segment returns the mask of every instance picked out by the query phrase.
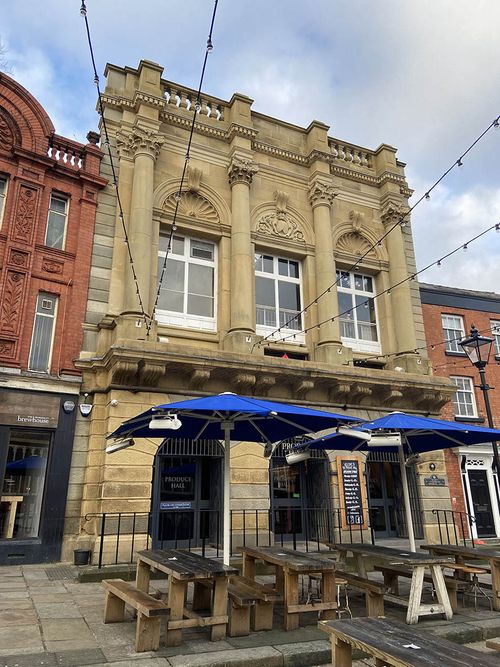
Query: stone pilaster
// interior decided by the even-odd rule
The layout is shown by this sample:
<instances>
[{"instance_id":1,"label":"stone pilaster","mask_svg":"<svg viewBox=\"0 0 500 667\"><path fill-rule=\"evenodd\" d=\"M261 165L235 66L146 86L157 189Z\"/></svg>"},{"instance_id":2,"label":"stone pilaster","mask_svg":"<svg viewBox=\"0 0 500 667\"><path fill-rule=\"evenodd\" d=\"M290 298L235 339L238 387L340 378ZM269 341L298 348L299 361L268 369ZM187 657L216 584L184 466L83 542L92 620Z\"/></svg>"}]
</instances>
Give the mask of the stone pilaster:
<instances>
[{"instance_id":1,"label":"stone pilaster","mask_svg":"<svg viewBox=\"0 0 500 667\"><path fill-rule=\"evenodd\" d=\"M231 282L230 329L225 341L225 348L241 352L249 352L255 339L255 306L254 299L248 297L254 293L254 262L251 238L250 209L250 188L254 174L259 170L250 158L234 154L228 169L228 174L231 191L232 224L231 229Z\"/></svg>"},{"instance_id":2,"label":"stone pilaster","mask_svg":"<svg viewBox=\"0 0 500 667\"><path fill-rule=\"evenodd\" d=\"M318 299L317 312L318 323L324 322L319 329L318 342L316 352L316 360L336 364L345 363L345 357L342 353L339 324L338 319L326 322L330 318L338 316L338 301L336 285L332 287L336 280L336 270L333 247L331 220L331 207L335 194L334 189L328 181L317 178L311 181L308 195L313 212L316 252L316 296L320 295L330 288L332 289Z\"/></svg>"},{"instance_id":3,"label":"stone pilaster","mask_svg":"<svg viewBox=\"0 0 500 667\"><path fill-rule=\"evenodd\" d=\"M385 240L389 257L389 281L391 286L396 285L402 281L406 281L396 287L392 288L390 296L391 301L392 317L398 356L394 361L395 365L404 367L409 372L419 372L416 363L418 357L413 350L417 347L410 288L403 236L399 223L387 236ZM386 232L397 224L406 210L402 203L389 198L383 205L381 213L381 219L385 227Z\"/></svg>"}]
</instances>

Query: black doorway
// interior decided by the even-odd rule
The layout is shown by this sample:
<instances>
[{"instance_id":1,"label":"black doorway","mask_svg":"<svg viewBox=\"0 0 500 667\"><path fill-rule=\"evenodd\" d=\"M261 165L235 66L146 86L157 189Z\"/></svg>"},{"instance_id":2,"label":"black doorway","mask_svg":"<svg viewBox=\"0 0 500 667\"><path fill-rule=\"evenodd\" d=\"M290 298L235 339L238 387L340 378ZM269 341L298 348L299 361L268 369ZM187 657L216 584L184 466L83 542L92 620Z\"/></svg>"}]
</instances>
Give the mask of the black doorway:
<instances>
[{"instance_id":1,"label":"black doorway","mask_svg":"<svg viewBox=\"0 0 500 667\"><path fill-rule=\"evenodd\" d=\"M488 482L487 470L483 469L469 469L468 472L469 483L473 508L473 513L478 537L488 537L495 536L495 528Z\"/></svg>"}]
</instances>

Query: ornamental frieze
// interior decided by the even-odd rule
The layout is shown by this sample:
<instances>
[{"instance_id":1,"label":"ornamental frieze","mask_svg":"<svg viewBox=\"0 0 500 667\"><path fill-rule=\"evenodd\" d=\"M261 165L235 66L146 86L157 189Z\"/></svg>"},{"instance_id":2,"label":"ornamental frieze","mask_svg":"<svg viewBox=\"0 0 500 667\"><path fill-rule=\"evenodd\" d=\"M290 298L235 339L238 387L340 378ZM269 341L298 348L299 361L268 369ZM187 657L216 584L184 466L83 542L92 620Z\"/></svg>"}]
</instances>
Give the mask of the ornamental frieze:
<instances>
[{"instance_id":1,"label":"ornamental frieze","mask_svg":"<svg viewBox=\"0 0 500 667\"><path fill-rule=\"evenodd\" d=\"M258 221L255 229L256 233L271 237L279 237L298 242L305 242L304 234L295 221L293 221L287 213L284 214L269 214L263 217Z\"/></svg>"},{"instance_id":2,"label":"ornamental frieze","mask_svg":"<svg viewBox=\"0 0 500 667\"><path fill-rule=\"evenodd\" d=\"M3 339L0 339L0 357L8 359L14 358L15 354L15 341Z\"/></svg>"},{"instance_id":3,"label":"ornamental frieze","mask_svg":"<svg viewBox=\"0 0 500 667\"><path fill-rule=\"evenodd\" d=\"M11 247L8 263L18 268L24 268L28 266L29 258L29 254L18 250Z\"/></svg>"},{"instance_id":4,"label":"ornamental frieze","mask_svg":"<svg viewBox=\"0 0 500 667\"><path fill-rule=\"evenodd\" d=\"M21 319L21 311L24 288L24 284L26 280L26 274L8 270L5 282L0 319L0 328L4 331L13 333L17 333Z\"/></svg>"},{"instance_id":5,"label":"ornamental frieze","mask_svg":"<svg viewBox=\"0 0 500 667\"><path fill-rule=\"evenodd\" d=\"M22 185L19 190L16 212L14 217L13 238L15 240L30 243L32 239L34 228L34 223L38 191L35 189Z\"/></svg>"},{"instance_id":6,"label":"ornamental frieze","mask_svg":"<svg viewBox=\"0 0 500 667\"><path fill-rule=\"evenodd\" d=\"M58 275L62 274L63 270L63 263L58 261L53 260L49 258L44 257L42 261L42 270L48 273L56 274Z\"/></svg>"}]
</instances>

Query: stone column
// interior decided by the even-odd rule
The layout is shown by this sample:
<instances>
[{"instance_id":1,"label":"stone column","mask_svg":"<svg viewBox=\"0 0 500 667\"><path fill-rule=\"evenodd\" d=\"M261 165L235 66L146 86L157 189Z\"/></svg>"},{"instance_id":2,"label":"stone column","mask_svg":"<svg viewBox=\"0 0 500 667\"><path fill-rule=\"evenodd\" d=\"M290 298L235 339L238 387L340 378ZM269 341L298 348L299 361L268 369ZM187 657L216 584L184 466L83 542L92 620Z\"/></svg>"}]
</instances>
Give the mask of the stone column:
<instances>
[{"instance_id":1,"label":"stone column","mask_svg":"<svg viewBox=\"0 0 500 667\"><path fill-rule=\"evenodd\" d=\"M153 244L153 201L154 179L154 165L160 151L164 138L153 130L140 127L136 127L129 134L121 133L119 139L133 156L134 164L130 210L129 217L125 220L140 293L146 314L151 315L155 290L151 282L152 274L152 261L157 261L152 256L151 251ZM127 260L127 267L125 274L124 311L135 315L141 313L131 264Z\"/></svg>"},{"instance_id":2,"label":"stone column","mask_svg":"<svg viewBox=\"0 0 500 667\"><path fill-rule=\"evenodd\" d=\"M255 278L254 261L251 238L250 209L250 187L253 176L258 170L257 166L248 158L234 155L228 170L229 181L231 188L232 228L231 229L231 281L230 330L225 341L225 348L241 352L250 352L252 345L255 340L255 303L251 296L254 292L253 282Z\"/></svg>"},{"instance_id":3,"label":"stone column","mask_svg":"<svg viewBox=\"0 0 500 667\"><path fill-rule=\"evenodd\" d=\"M316 293L318 297L331 287L330 291L318 298L317 309L318 324L339 315L337 291L336 285L332 287L336 281L336 268L333 249L331 218L331 206L335 196L334 189L330 184L320 179L315 179L310 183L309 198L313 213L316 255ZM318 342L316 352L316 359L323 362L336 364L345 363L345 358L340 340L340 327L338 319L321 324L318 333Z\"/></svg>"},{"instance_id":4,"label":"stone column","mask_svg":"<svg viewBox=\"0 0 500 667\"><path fill-rule=\"evenodd\" d=\"M399 224L385 238L389 257L389 281L391 286L403 281L407 281L397 287L391 288L390 296L392 309L392 316L397 353L403 357L398 356L394 363L399 366L404 365L407 371L418 370L414 366L418 357L414 351L417 345L416 340L414 317L408 273L403 234ZM382 209L381 218L387 232L400 220L405 211L401 204L388 201Z\"/></svg>"}]
</instances>

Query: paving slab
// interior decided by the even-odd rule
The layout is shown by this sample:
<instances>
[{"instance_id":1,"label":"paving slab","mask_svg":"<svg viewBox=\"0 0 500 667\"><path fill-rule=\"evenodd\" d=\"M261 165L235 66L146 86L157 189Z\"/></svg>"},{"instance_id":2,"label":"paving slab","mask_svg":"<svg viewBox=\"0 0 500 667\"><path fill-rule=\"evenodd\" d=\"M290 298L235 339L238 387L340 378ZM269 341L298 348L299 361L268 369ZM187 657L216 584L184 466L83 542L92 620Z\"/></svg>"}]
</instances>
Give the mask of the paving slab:
<instances>
[{"instance_id":1,"label":"paving slab","mask_svg":"<svg viewBox=\"0 0 500 667\"><path fill-rule=\"evenodd\" d=\"M18 625L37 625L38 618L34 609L9 609L7 610L0 610L0 627Z\"/></svg>"},{"instance_id":2,"label":"paving slab","mask_svg":"<svg viewBox=\"0 0 500 667\"><path fill-rule=\"evenodd\" d=\"M48 576L44 569L24 569L23 572L24 579L29 582L36 580L48 580Z\"/></svg>"},{"instance_id":3,"label":"paving slab","mask_svg":"<svg viewBox=\"0 0 500 667\"><path fill-rule=\"evenodd\" d=\"M44 652L39 653L21 654L18 653L8 656L3 656L0 660L1 667L56 667L57 664L55 654Z\"/></svg>"},{"instance_id":4,"label":"paving slab","mask_svg":"<svg viewBox=\"0 0 500 667\"><path fill-rule=\"evenodd\" d=\"M29 597L29 593L26 588L23 590L19 590L0 592L0 603L10 600L26 599Z\"/></svg>"},{"instance_id":5,"label":"paving slab","mask_svg":"<svg viewBox=\"0 0 500 667\"><path fill-rule=\"evenodd\" d=\"M158 652L149 652L135 653L134 644L128 644L130 645L108 646L101 647L102 651L105 656L106 660L114 665L120 661L134 661L149 658L167 657L164 652L165 650L162 646Z\"/></svg>"},{"instance_id":6,"label":"paving slab","mask_svg":"<svg viewBox=\"0 0 500 667\"><path fill-rule=\"evenodd\" d=\"M135 642L136 622L126 622L107 624L103 624L102 619L97 621L88 621L88 626L99 645L106 646L114 646L122 644L133 646Z\"/></svg>"},{"instance_id":7,"label":"paving slab","mask_svg":"<svg viewBox=\"0 0 500 667\"><path fill-rule=\"evenodd\" d=\"M106 658L101 649L83 649L79 650L72 650L57 652L54 654L57 667L83 667L87 665L95 665L101 663L106 662Z\"/></svg>"},{"instance_id":8,"label":"paving slab","mask_svg":"<svg viewBox=\"0 0 500 667\"><path fill-rule=\"evenodd\" d=\"M225 640L235 648L248 648L265 645L272 646L289 643L293 637L294 643L318 640L324 640L325 634L315 626L300 627L292 633L277 629L275 630L263 632L253 632L249 635L244 637L229 637Z\"/></svg>"},{"instance_id":9,"label":"paving slab","mask_svg":"<svg viewBox=\"0 0 500 667\"><path fill-rule=\"evenodd\" d=\"M283 655L283 667L304 667L328 664L331 660L331 645L329 640L319 640L315 641L292 643L272 646Z\"/></svg>"},{"instance_id":10,"label":"paving slab","mask_svg":"<svg viewBox=\"0 0 500 667\"><path fill-rule=\"evenodd\" d=\"M13 577L7 580L0 583L0 593L8 591L23 590L27 590L26 584L22 578Z\"/></svg>"},{"instance_id":11,"label":"paving slab","mask_svg":"<svg viewBox=\"0 0 500 667\"><path fill-rule=\"evenodd\" d=\"M74 602L70 602L66 603L50 603L36 604L36 610L41 620L42 619L67 619L82 618L82 614Z\"/></svg>"},{"instance_id":12,"label":"paving slab","mask_svg":"<svg viewBox=\"0 0 500 667\"><path fill-rule=\"evenodd\" d=\"M23 599L14 599L0 600L0 610L25 609L33 609L33 602L28 597Z\"/></svg>"},{"instance_id":13,"label":"paving slab","mask_svg":"<svg viewBox=\"0 0 500 667\"><path fill-rule=\"evenodd\" d=\"M13 652L17 649L32 649L35 651L39 651L43 650L42 637L37 623L29 625L19 625L14 633L12 627L8 626L0 627L0 649ZM21 653L24 651L18 651Z\"/></svg>"},{"instance_id":14,"label":"paving slab","mask_svg":"<svg viewBox=\"0 0 500 667\"><path fill-rule=\"evenodd\" d=\"M43 638L45 642L52 641L57 641L87 640L91 641L94 639L90 630L83 618L77 619L66 619L62 623L60 619L42 619L40 623L42 630Z\"/></svg>"},{"instance_id":15,"label":"paving slab","mask_svg":"<svg viewBox=\"0 0 500 667\"><path fill-rule=\"evenodd\" d=\"M207 654L225 650L229 651L234 649L228 642L224 640L213 642L208 639L190 639L192 640L183 641L181 647L171 647L161 646L158 655L169 658L178 655L182 652L182 655L199 654Z\"/></svg>"},{"instance_id":16,"label":"paving slab","mask_svg":"<svg viewBox=\"0 0 500 667\"><path fill-rule=\"evenodd\" d=\"M112 663L112 667L171 667L170 662L165 658L147 658L143 659L140 657L136 660L133 659L129 660L120 661ZM103 663L102 664L98 664L94 667L109 667L109 663Z\"/></svg>"},{"instance_id":17,"label":"paving slab","mask_svg":"<svg viewBox=\"0 0 500 667\"><path fill-rule=\"evenodd\" d=\"M41 604L56 603L75 603L75 597L67 593L54 593L56 594L49 593L35 594L34 596L32 591L31 593L31 597L35 605L36 606Z\"/></svg>"},{"instance_id":18,"label":"paving slab","mask_svg":"<svg viewBox=\"0 0 500 667\"><path fill-rule=\"evenodd\" d=\"M447 626L443 626L429 627L428 629L432 634L443 637L451 641L454 641L458 643L468 643L478 641L483 639L482 633L480 628L468 623L454 623Z\"/></svg>"},{"instance_id":19,"label":"paving slab","mask_svg":"<svg viewBox=\"0 0 500 667\"><path fill-rule=\"evenodd\" d=\"M205 654L180 655L167 658L173 667L240 667L251 665L253 667L283 667L283 655L275 649L269 646L262 646L257 648L247 649L236 649Z\"/></svg>"},{"instance_id":20,"label":"paving slab","mask_svg":"<svg viewBox=\"0 0 500 667\"><path fill-rule=\"evenodd\" d=\"M47 651L57 653L69 651L88 650L99 648L98 644L92 639L84 638L79 639L55 641L49 641L45 640L44 643Z\"/></svg>"}]
</instances>

